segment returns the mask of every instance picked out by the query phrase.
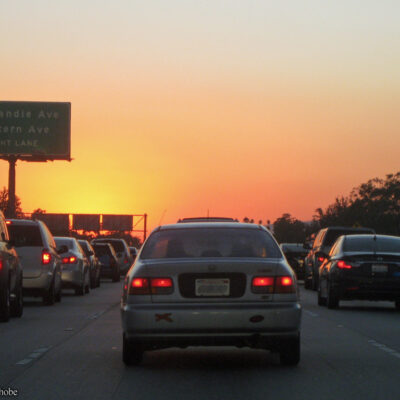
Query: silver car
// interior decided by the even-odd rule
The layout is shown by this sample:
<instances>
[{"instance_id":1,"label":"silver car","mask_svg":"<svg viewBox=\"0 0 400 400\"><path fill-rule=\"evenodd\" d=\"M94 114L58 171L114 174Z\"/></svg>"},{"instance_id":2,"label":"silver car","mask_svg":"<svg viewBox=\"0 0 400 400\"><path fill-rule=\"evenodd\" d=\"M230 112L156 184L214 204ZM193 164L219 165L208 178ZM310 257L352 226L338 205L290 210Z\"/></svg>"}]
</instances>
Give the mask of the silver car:
<instances>
[{"instance_id":1,"label":"silver car","mask_svg":"<svg viewBox=\"0 0 400 400\"><path fill-rule=\"evenodd\" d=\"M279 353L282 365L296 365L300 359L300 335L301 307L299 303L296 277L271 234L263 226L241 223L204 222L167 225L156 228L145 242L133 266L126 276L121 303L121 312L123 332L123 361L128 365L140 363L144 351L175 346L184 347L191 345L229 345L268 349Z\"/></svg>"},{"instance_id":2,"label":"silver car","mask_svg":"<svg viewBox=\"0 0 400 400\"><path fill-rule=\"evenodd\" d=\"M45 305L52 305L57 301L61 301L61 259L57 249L53 236L45 224L41 220L8 219L7 222L10 237L13 241L21 263L23 271L23 292L25 296L41 296Z\"/></svg>"},{"instance_id":3,"label":"silver car","mask_svg":"<svg viewBox=\"0 0 400 400\"><path fill-rule=\"evenodd\" d=\"M55 241L58 247L65 246L67 247L67 251L62 254L62 287L68 289L74 289L76 295L81 295L81 296L90 291L90 278L89 263L83 250L76 239L72 237L54 237Z\"/></svg>"}]
</instances>

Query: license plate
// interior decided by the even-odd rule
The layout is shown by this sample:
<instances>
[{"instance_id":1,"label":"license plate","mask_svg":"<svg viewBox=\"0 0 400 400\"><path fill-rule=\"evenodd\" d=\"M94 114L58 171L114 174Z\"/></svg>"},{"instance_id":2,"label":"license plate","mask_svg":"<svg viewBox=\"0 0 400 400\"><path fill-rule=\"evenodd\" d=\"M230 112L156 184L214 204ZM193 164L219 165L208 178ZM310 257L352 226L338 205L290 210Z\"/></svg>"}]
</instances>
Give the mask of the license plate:
<instances>
[{"instance_id":1,"label":"license plate","mask_svg":"<svg viewBox=\"0 0 400 400\"><path fill-rule=\"evenodd\" d=\"M229 296L230 292L230 283L229 279L196 279L195 284L195 290L196 296Z\"/></svg>"},{"instance_id":2,"label":"license plate","mask_svg":"<svg viewBox=\"0 0 400 400\"><path fill-rule=\"evenodd\" d=\"M388 267L387 265L379 264L372 264L372 272L379 273L384 273L388 272Z\"/></svg>"}]
</instances>

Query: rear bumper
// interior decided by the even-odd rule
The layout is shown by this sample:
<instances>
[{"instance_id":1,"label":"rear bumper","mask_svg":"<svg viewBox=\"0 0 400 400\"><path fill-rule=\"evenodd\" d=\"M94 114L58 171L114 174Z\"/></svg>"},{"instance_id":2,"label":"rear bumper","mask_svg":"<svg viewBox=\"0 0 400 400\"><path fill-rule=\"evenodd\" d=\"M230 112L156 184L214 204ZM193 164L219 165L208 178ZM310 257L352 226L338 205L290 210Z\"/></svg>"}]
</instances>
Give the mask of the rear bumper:
<instances>
[{"instance_id":1,"label":"rear bumper","mask_svg":"<svg viewBox=\"0 0 400 400\"><path fill-rule=\"evenodd\" d=\"M49 272L45 272L41 273L38 277L31 278L23 277L23 289L24 293L34 292L39 291L47 291L50 286L51 282L53 278L53 272L51 271L47 271Z\"/></svg>"},{"instance_id":2,"label":"rear bumper","mask_svg":"<svg viewBox=\"0 0 400 400\"><path fill-rule=\"evenodd\" d=\"M342 278L332 279L332 287L338 295L340 299L348 299L371 300L394 301L400 299L400 277L392 278L368 278L340 277Z\"/></svg>"},{"instance_id":3,"label":"rear bumper","mask_svg":"<svg viewBox=\"0 0 400 400\"><path fill-rule=\"evenodd\" d=\"M74 287L80 287L84 278L82 272L78 270L73 270L69 271L63 270L61 275L63 288Z\"/></svg>"},{"instance_id":4,"label":"rear bumper","mask_svg":"<svg viewBox=\"0 0 400 400\"><path fill-rule=\"evenodd\" d=\"M121 308L122 325L125 336L128 340L160 347L168 346L208 344L237 345L249 345L253 347L270 345L279 340L298 336L301 323L301 307L299 303L258 304L249 304L241 305L229 303L220 305L200 304L170 304L166 305L154 304L123 304Z\"/></svg>"}]
</instances>

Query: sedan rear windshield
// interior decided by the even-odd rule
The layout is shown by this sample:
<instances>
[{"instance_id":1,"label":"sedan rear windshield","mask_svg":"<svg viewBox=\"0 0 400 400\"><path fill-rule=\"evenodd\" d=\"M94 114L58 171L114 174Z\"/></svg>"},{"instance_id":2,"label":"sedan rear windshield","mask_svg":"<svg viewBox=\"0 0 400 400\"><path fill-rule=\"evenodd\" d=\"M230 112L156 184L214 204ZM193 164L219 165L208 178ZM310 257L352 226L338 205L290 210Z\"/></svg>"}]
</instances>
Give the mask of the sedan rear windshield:
<instances>
[{"instance_id":1,"label":"sedan rear windshield","mask_svg":"<svg viewBox=\"0 0 400 400\"><path fill-rule=\"evenodd\" d=\"M42 247L43 245L42 239L39 227L36 225L20 225L12 224L8 225L8 229L11 241L13 239L16 247Z\"/></svg>"},{"instance_id":2,"label":"sedan rear windshield","mask_svg":"<svg viewBox=\"0 0 400 400\"><path fill-rule=\"evenodd\" d=\"M371 229L366 228L365 230L361 229L353 229L355 230L350 229L342 230L336 229L328 230L328 231L324 240L323 243L324 246L332 246L337 239L341 236L343 235L362 234L370 234L375 232Z\"/></svg>"},{"instance_id":3,"label":"sedan rear windshield","mask_svg":"<svg viewBox=\"0 0 400 400\"><path fill-rule=\"evenodd\" d=\"M388 253L400 253L400 238L388 237L381 237L377 236L375 240L373 236L364 237L346 237L345 241L343 245L343 251L348 252Z\"/></svg>"},{"instance_id":4,"label":"sedan rear windshield","mask_svg":"<svg viewBox=\"0 0 400 400\"><path fill-rule=\"evenodd\" d=\"M125 249L123 242L119 240L115 240L99 239L100 240L95 240L99 243L103 242L104 243L110 243L113 247L116 252L123 252Z\"/></svg>"},{"instance_id":5,"label":"sedan rear windshield","mask_svg":"<svg viewBox=\"0 0 400 400\"><path fill-rule=\"evenodd\" d=\"M281 258L282 256L278 246L269 234L265 231L252 229L212 228L190 228L186 229L174 229L157 231L150 236L142 250L141 259L182 258L215 257L240 257L263 258Z\"/></svg>"},{"instance_id":6,"label":"sedan rear windshield","mask_svg":"<svg viewBox=\"0 0 400 400\"><path fill-rule=\"evenodd\" d=\"M94 244L93 247L97 256L100 257L100 256L109 255L111 256L112 254L110 249L109 246L103 245L98 245Z\"/></svg>"}]
</instances>

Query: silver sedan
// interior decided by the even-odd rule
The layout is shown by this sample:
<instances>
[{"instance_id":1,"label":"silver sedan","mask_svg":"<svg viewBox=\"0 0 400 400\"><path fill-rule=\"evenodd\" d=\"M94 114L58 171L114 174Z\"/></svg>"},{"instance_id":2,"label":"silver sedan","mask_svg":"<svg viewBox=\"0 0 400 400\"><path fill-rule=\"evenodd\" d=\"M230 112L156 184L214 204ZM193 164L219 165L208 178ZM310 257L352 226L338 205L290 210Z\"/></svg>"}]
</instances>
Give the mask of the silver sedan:
<instances>
[{"instance_id":1,"label":"silver sedan","mask_svg":"<svg viewBox=\"0 0 400 400\"><path fill-rule=\"evenodd\" d=\"M136 364L141 361L144 351L175 346L184 347L191 345L229 345L268 349L279 353L282 365L296 365L300 359L300 337L301 307L299 303L296 278L273 237L263 226L230 222L208 222L167 225L156 228L144 244L133 266L125 278L121 307L123 334L123 360L127 365Z\"/></svg>"}]
</instances>

